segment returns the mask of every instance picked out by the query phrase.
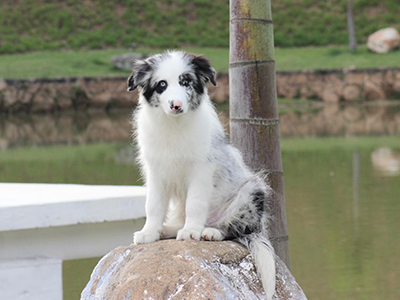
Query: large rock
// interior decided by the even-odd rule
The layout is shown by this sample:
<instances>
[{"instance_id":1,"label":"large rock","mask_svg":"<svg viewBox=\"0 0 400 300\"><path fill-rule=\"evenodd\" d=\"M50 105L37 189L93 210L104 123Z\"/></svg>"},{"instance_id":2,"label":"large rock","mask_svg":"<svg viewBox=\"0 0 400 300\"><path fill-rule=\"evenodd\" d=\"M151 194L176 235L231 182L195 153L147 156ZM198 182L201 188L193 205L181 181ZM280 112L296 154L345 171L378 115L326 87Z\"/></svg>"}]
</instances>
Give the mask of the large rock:
<instances>
[{"instance_id":1,"label":"large rock","mask_svg":"<svg viewBox=\"0 0 400 300\"><path fill-rule=\"evenodd\" d=\"M400 35L398 31L394 28L386 28L378 31L377 31L368 37L367 46L371 51L378 53L386 53L398 47L399 45L400 39Z\"/></svg>"},{"instance_id":2,"label":"large rock","mask_svg":"<svg viewBox=\"0 0 400 300\"><path fill-rule=\"evenodd\" d=\"M361 95L361 90L359 86L355 85L349 85L345 87L343 91L343 97L345 101L351 101L360 99Z\"/></svg>"},{"instance_id":3,"label":"large rock","mask_svg":"<svg viewBox=\"0 0 400 300\"><path fill-rule=\"evenodd\" d=\"M93 271L89 282L82 293L81 299L103 299L112 300L155 299L159 300L168 299L241 299L245 300L260 299L266 299L260 280L256 272L250 255L246 247L232 241L216 242L208 242L165 240L150 244L116 248L104 257L100 261ZM274 299L297 300L306 300L305 296L293 277L281 260L277 259L276 293Z\"/></svg>"},{"instance_id":4,"label":"large rock","mask_svg":"<svg viewBox=\"0 0 400 300\"><path fill-rule=\"evenodd\" d=\"M111 57L112 62L114 66L115 67L119 69L132 70L134 62L137 60L146 58L147 56L143 54L137 53L126 53L128 54L116 55Z\"/></svg>"},{"instance_id":5,"label":"large rock","mask_svg":"<svg viewBox=\"0 0 400 300\"><path fill-rule=\"evenodd\" d=\"M366 99L371 100L383 100L387 98L383 88L379 85L375 84L373 81L367 80L366 81L364 85L364 95Z\"/></svg>"}]
</instances>

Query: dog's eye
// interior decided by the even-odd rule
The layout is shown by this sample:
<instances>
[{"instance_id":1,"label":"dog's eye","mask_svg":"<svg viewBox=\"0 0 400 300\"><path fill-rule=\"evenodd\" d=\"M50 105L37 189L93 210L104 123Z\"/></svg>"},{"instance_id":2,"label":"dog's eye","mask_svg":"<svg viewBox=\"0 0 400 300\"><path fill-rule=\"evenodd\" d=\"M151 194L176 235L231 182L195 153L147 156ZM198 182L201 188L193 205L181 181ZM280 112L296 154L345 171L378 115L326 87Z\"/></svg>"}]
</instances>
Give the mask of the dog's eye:
<instances>
[{"instance_id":1,"label":"dog's eye","mask_svg":"<svg viewBox=\"0 0 400 300\"><path fill-rule=\"evenodd\" d=\"M190 80L188 79L184 79L183 81L182 79L181 85L187 87L190 85Z\"/></svg>"},{"instance_id":2,"label":"dog's eye","mask_svg":"<svg viewBox=\"0 0 400 300\"><path fill-rule=\"evenodd\" d=\"M158 83L156 87L156 91L157 93L161 93L166 90L167 86L167 82L163 80L159 82Z\"/></svg>"}]
</instances>

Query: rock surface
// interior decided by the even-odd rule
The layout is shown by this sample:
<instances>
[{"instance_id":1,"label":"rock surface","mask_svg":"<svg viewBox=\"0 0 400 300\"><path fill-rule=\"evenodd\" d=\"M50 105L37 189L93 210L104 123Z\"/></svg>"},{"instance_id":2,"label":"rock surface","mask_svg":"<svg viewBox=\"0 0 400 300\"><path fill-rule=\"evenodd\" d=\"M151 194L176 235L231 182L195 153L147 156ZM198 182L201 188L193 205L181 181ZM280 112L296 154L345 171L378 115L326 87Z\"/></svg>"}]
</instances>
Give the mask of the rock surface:
<instances>
[{"instance_id":1,"label":"rock surface","mask_svg":"<svg viewBox=\"0 0 400 300\"><path fill-rule=\"evenodd\" d=\"M116 55L111 57L112 62L114 66L115 67L121 69L132 70L134 62L139 59L143 59L147 57L146 55L137 53L126 53L128 54Z\"/></svg>"},{"instance_id":2,"label":"rock surface","mask_svg":"<svg viewBox=\"0 0 400 300\"><path fill-rule=\"evenodd\" d=\"M266 299L260 280L256 272L250 255L246 247L232 241L216 242L200 242L194 241L178 242L174 240L165 240L145 245L121 247L115 249L101 259L93 271L89 282L82 293L81 299L117 299L155 299L159 300L168 299L211 299L241 299L245 300L260 299ZM283 262L277 259L276 293L273 299L288 300L306 300L306 297Z\"/></svg>"},{"instance_id":3,"label":"rock surface","mask_svg":"<svg viewBox=\"0 0 400 300\"><path fill-rule=\"evenodd\" d=\"M399 45L400 39L400 35L398 31L394 28L386 28L377 31L368 37L367 46L371 51L378 53L386 53L398 47Z\"/></svg>"}]
</instances>

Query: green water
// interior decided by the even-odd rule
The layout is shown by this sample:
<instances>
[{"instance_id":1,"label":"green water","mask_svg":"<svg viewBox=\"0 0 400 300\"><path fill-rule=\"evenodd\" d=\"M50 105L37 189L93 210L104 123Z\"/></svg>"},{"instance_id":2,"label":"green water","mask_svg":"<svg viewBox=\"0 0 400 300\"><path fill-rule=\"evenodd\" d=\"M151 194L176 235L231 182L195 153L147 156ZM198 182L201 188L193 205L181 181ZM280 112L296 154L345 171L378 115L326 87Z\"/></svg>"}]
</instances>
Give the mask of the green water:
<instances>
[{"instance_id":1,"label":"green water","mask_svg":"<svg viewBox=\"0 0 400 300\"><path fill-rule=\"evenodd\" d=\"M400 104L385 106L327 106L308 109L308 105L281 108L280 112L285 189L292 271L309 299L340 300L400 300L400 260L399 256L400 242L398 231L400 227ZM133 185L142 185L138 171L133 161L134 154L130 142L129 111L118 115L80 115L80 126L76 125L75 116L65 115L56 116L38 115L25 118L18 116L0 119L0 182L30 182ZM77 300L99 258L63 261L63 278L64 300ZM227 114L221 116L223 121L227 123ZM228 107L219 107L224 112Z\"/></svg>"},{"instance_id":2,"label":"green water","mask_svg":"<svg viewBox=\"0 0 400 300\"><path fill-rule=\"evenodd\" d=\"M63 262L63 300L76 300L80 299L80 295L90 277L91 272L98 262L100 258L88 258L90 259L69 260Z\"/></svg>"},{"instance_id":3,"label":"green water","mask_svg":"<svg viewBox=\"0 0 400 300\"><path fill-rule=\"evenodd\" d=\"M400 278L400 259L398 255L400 244L398 237L400 202L400 176L387 176L374 166L371 154L380 147L390 147L397 156L400 152L399 137L389 137L335 138L291 138L282 140L282 151L285 179L285 188L290 244L292 272L310 299L375 299L396 300L400 298L400 292L397 286ZM83 146L57 146L13 149L0 152L0 181L39 182L60 182L98 184L129 184L140 183L137 171L133 163L116 160L121 150L130 148L129 144L96 144ZM63 267L65 300L78 299L98 258L81 260L65 261Z\"/></svg>"},{"instance_id":4,"label":"green water","mask_svg":"<svg viewBox=\"0 0 400 300\"><path fill-rule=\"evenodd\" d=\"M347 146L342 149L338 147L301 151L283 151L283 161L285 170L285 188L291 251L292 271L310 299L400 299L400 293L398 288L400 260L398 253L400 246L398 231L400 224L399 214L400 210L400 177L384 177L373 166L371 159L372 148L358 146L352 149ZM338 145L347 141L338 139ZM365 143L371 142L373 139L365 139ZM393 142L398 143L397 137ZM396 150L400 150L399 143Z\"/></svg>"}]
</instances>

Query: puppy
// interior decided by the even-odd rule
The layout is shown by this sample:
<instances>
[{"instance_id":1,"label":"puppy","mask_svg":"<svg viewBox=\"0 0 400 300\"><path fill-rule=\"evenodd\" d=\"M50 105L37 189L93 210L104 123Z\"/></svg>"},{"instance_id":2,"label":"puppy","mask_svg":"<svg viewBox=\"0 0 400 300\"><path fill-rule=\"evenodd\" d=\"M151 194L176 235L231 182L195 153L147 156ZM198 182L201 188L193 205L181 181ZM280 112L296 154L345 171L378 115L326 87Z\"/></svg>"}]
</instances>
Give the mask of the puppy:
<instances>
[{"instance_id":1,"label":"puppy","mask_svg":"<svg viewBox=\"0 0 400 300\"><path fill-rule=\"evenodd\" d=\"M207 91L207 82L216 85L216 73L206 58L179 51L170 51L137 61L128 80L128 92L139 88L139 105L134 115L134 124L136 128L136 138L139 149L138 157L148 189L146 204L146 222L142 230L134 234L134 244L150 243L160 239L174 237L178 240L193 240L220 241L226 239L234 239L248 247L254 259L268 299L272 299L275 289L275 272L274 251L266 235L268 214L264 209L264 203L272 192L261 176L253 173L245 166L240 152L229 143Z\"/></svg>"}]
</instances>

